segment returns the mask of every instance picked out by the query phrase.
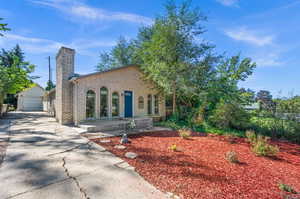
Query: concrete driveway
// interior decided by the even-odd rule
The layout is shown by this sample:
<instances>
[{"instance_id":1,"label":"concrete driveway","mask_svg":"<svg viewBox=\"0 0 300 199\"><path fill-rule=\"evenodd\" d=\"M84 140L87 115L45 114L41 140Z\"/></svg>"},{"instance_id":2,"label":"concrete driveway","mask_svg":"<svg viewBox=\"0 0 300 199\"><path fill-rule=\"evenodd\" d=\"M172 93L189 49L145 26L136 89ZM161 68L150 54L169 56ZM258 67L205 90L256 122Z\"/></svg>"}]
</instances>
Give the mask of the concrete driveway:
<instances>
[{"instance_id":1,"label":"concrete driveway","mask_svg":"<svg viewBox=\"0 0 300 199\"><path fill-rule=\"evenodd\" d=\"M16 112L18 113L9 113L9 120L0 120L0 137L4 140L9 140L6 150L6 155L0 167L0 199L10 198L17 199L23 198L36 199L46 199L51 198L56 199L81 198L122 199L160 199L165 198L165 195L156 189L142 178L125 162L105 150L105 149L91 143L85 138L81 137L77 131L70 127L60 125L52 118L43 113L34 112L34 113Z\"/></svg>"}]
</instances>

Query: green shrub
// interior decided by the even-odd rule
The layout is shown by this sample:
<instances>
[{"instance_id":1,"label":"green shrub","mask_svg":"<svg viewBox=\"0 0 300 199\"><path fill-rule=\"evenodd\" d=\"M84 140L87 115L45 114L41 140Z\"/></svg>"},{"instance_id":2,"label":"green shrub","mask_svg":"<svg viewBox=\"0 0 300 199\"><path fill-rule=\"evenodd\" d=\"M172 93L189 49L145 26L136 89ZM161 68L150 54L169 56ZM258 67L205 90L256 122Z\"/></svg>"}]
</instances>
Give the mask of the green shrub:
<instances>
[{"instance_id":1,"label":"green shrub","mask_svg":"<svg viewBox=\"0 0 300 199\"><path fill-rule=\"evenodd\" d=\"M192 134L191 130L184 128L183 129L179 129L178 132L180 137L184 139L186 139L190 138L191 134Z\"/></svg>"},{"instance_id":2,"label":"green shrub","mask_svg":"<svg viewBox=\"0 0 300 199\"><path fill-rule=\"evenodd\" d=\"M172 151L177 151L177 145L175 144L173 144L168 148Z\"/></svg>"},{"instance_id":3,"label":"green shrub","mask_svg":"<svg viewBox=\"0 0 300 199\"><path fill-rule=\"evenodd\" d=\"M298 193L292 188L292 187L288 185L283 183L279 183L278 185L280 190L291 193L296 194Z\"/></svg>"},{"instance_id":4,"label":"green shrub","mask_svg":"<svg viewBox=\"0 0 300 199\"><path fill-rule=\"evenodd\" d=\"M252 144L256 142L256 137L257 139L256 133L252 130L247 130L245 134L248 141L249 142Z\"/></svg>"},{"instance_id":5,"label":"green shrub","mask_svg":"<svg viewBox=\"0 0 300 199\"><path fill-rule=\"evenodd\" d=\"M234 103L226 103L222 102L218 104L217 104L216 108L212 113L212 114L209 118L209 122L214 126L223 129L229 128L233 128L241 130L245 129L249 127L249 121L250 117L248 113L238 104Z\"/></svg>"},{"instance_id":6,"label":"green shrub","mask_svg":"<svg viewBox=\"0 0 300 199\"><path fill-rule=\"evenodd\" d=\"M238 163L239 162L238 157L236 153L237 152L232 151L228 151L225 155L225 159L232 163Z\"/></svg>"},{"instance_id":7,"label":"green shrub","mask_svg":"<svg viewBox=\"0 0 300 199\"><path fill-rule=\"evenodd\" d=\"M261 156L277 156L275 155L279 152L279 148L270 144L268 144L268 139L270 138L266 137L262 136L263 135L258 135L255 142L252 143L252 150L256 155Z\"/></svg>"},{"instance_id":8,"label":"green shrub","mask_svg":"<svg viewBox=\"0 0 300 199\"><path fill-rule=\"evenodd\" d=\"M254 116L250 118L251 128L255 130L255 131L267 136L271 136L275 138L284 138L291 141L296 143L300 143L300 123L295 121L285 120L272 117L258 117Z\"/></svg>"}]
</instances>

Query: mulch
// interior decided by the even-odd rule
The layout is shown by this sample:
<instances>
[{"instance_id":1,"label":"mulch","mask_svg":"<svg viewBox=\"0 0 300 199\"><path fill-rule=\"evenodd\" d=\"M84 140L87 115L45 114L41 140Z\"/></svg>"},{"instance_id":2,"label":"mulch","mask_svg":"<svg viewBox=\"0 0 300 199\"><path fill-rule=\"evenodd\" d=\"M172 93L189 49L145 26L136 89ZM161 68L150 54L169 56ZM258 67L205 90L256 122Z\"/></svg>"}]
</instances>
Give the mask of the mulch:
<instances>
[{"instance_id":1,"label":"mulch","mask_svg":"<svg viewBox=\"0 0 300 199\"><path fill-rule=\"evenodd\" d=\"M127 144L125 150L116 149L113 147L119 143L120 137L108 138L112 141L109 143L101 143L101 146L125 160L131 165L135 167L136 171L149 182L161 190L167 192L171 192L185 199L208 198L268 198L272 199L290 197L300 198L300 195L293 195L281 191L278 187L279 183L287 184L293 187L296 191L300 192L300 145L277 141L271 142L281 148L276 158L258 157L251 151L250 146L245 139L241 138L229 141L227 137L210 134L204 134L194 133L190 139L183 139L178 136L177 132L164 131L162 132L152 132L129 136L131 143ZM235 151L238 155L239 163L230 163L224 158L227 151ZM138 153L137 159L128 159L123 155L128 151ZM176 144L178 151L174 152L169 149L172 144ZM93 141L99 144L100 139L93 139Z\"/></svg>"}]
</instances>

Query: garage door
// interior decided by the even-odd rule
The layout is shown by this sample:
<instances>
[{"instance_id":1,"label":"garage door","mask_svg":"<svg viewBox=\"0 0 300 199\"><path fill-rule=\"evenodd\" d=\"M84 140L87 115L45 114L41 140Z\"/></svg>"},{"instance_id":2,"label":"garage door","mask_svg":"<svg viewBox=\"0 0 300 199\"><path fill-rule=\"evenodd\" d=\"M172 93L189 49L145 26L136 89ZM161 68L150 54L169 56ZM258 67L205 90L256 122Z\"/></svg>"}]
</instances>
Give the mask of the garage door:
<instances>
[{"instance_id":1,"label":"garage door","mask_svg":"<svg viewBox=\"0 0 300 199\"><path fill-rule=\"evenodd\" d=\"M41 111L43 110L42 99L41 97L25 97L23 103L23 110L26 111Z\"/></svg>"}]
</instances>

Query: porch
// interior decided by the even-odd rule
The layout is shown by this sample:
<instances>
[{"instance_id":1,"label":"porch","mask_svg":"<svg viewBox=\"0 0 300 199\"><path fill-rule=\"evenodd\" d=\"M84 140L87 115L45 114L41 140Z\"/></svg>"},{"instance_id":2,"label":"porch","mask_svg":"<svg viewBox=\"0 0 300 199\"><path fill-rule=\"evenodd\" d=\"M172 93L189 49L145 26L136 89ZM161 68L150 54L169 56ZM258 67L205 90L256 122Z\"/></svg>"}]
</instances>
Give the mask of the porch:
<instances>
[{"instance_id":1,"label":"porch","mask_svg":"<svg viewBox=\"0 0 300 199\"><path fill-rule=\"evenodd\" d=\"M121 134L125 132L132 120L134 120L135 126L134 130L149 129L153 128L153 118L151 117L135 117L133 118L113 118L97 120L89 120L83 121L77 126L80 128L86 131L87 132L110 132L114 131L115 133L113 134Z\"/></svg>"}]
</instances>

